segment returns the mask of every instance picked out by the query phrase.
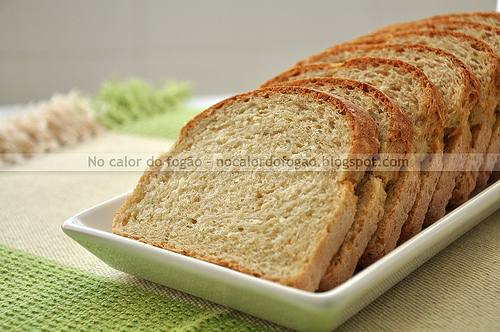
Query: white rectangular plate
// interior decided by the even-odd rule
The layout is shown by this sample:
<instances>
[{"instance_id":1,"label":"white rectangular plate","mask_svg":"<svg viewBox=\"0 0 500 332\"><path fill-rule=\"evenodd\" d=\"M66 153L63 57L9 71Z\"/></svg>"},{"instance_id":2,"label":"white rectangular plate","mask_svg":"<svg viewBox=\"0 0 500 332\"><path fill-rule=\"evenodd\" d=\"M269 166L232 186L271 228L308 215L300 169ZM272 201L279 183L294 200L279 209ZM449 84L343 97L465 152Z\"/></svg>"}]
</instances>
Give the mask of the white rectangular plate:
<instances>
[{"instance_id":1,"label":"white rectangular plate","mask_svg":"<svg viewBox=\"0 0 500 332\"><path fill-rule=\"evenodd\" d=\"M127 193L121 195L82 212L74 216L62 224L63 231L81 245L112 267L125 272L235 309L296 330L319 331L333 330L449 244L495 211L500 205L500 180L474 196L466 203L448 214L442 219L335 289L322 293L314 293L303 291L264 280L216 265L181 255L143 243L112 234L112 221L115 213L125 200Z\"/></svg>"}]
</instances>

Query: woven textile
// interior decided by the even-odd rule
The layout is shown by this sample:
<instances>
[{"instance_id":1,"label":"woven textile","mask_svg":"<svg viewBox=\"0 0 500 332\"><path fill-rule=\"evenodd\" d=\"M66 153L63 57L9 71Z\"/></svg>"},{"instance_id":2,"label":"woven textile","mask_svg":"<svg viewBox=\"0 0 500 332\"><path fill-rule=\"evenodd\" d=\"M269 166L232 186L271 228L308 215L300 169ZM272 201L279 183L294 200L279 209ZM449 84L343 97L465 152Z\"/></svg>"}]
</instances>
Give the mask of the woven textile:
<instances>
[{"instance_id":1,"label":"woven textile","mask_svg":"<svg viewBox=\"0 0 500 332\"><path fill-rule=\"evenodd\" d=\"M0 274L2 281L0 285L0 330L5 331L21 330L30 331L74 331L78 330L99 331L113 331L128 330L147 331L180 330L184 331L193 330L225 331L236 328L241 331L265 331L264 327L241 320L224 310L212 311L178 301L85 272L0 245Z\"/></svg>"}]
</instances>

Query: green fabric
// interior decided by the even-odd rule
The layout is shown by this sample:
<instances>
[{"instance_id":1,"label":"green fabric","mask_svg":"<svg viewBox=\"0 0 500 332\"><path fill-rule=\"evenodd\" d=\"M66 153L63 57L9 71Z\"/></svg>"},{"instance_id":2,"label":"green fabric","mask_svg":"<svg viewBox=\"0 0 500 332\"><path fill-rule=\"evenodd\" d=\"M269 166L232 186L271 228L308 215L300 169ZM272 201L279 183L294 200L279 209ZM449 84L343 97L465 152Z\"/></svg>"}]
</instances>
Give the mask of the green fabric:
<instances>
[{"instance_id":1,"label":"green fabric","mask_svg":"<svg viewBox=\"0 0 500 332\"><path fill-rule=\"evenodd\" d=\"M107 129L130 134L171 139L175 140L181 128L202 110L186 106L186 101L192 94L191 83L171 81L159 87L154 86L143 79L132 77L124 80L110 79L103 83L91 102L95 120Z\"/></svg>"},{"instance_id":2,"label":"green fabric","mask_svg":"<svg viewBox=\"0 0 500 332\"><path fill-rule=\"evenodd\" d=\"M211 311L152 293L141 289L89 273L17 250L0 245L0 331L7 331L122 331L126 330L155 331L195 331L199 330L218 331L236 330L241 331L264 331L264 327L242 320L224 311Z\"/></svg>"},{"instance_id":3,"label":"green fabric","mask_svg":"<svg viewBox=\"0 0 500 332\"><path fill-rule=\"evenodd\" d=\"M184 103L187 98L191 96L191 89L189 83L180 83L172 81L158 88L140 78L130 78L123 80L111 79L103 83L99 90L92 100L92 105L97 121L109 129L115 128L137 120L142 118L173 111L180 105Z\"/></svg>"},{"instance_id":4,"label":"green fabric","mask_svg":"<svg viewBox=\"0 0 500 332\"><path fill-rule=\"evenodd\" d=\"M177 139L180 129L190 120L202 111L203 109L191 108L185 107L177 107L174 111L143 118L133 122L131 122L115 128L113 130L118 132L137 135L153 137L158 137L173 140Z\"/></svg>"}]
</instances>

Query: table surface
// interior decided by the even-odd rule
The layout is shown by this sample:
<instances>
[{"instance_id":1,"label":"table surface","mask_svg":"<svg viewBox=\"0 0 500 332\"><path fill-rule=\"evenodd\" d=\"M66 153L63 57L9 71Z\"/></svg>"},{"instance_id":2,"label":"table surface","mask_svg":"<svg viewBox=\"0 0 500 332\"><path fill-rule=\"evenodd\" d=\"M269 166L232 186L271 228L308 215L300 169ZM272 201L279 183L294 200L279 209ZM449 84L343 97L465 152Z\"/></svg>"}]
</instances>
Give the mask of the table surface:
<instances>
[{"instance_id":1,"label":"table surface","mask_svg":"<svg viewBox=\"0 0 500 332\"><path fill-rule=\"evenodd\" d=\"M0 288L0 328L22 329L27 326L70 326L103 327L111 321L123 328L138 326L156 328L163 327L167 322L179 327L232 329L237 330L286 330L285 328L187 294L140 279L109 267L64 234L61 229L61 223L75 214L133 188L141 175L141 171L40 171L40 165L69 162L70 155L98 153L158 153L166 150L174 142L165 139L106 131L91 139L60 151L69 155L66 161L61 153L39 155L7 170L0 170L0 245L3 269L0 275L11 283ZM500 209L431 259L338 328L339 331L488 331L500 330L500 244ZM34 288L41 278L63 286L68 277L86 281L79 286L71 282L71 295L66 286L57 288L50 297ZM89 305L88 285L100 285L91 298L97 301L92 310L99 315L82 316L82 309ZM31 305L20 306L12 298L16 295L22 297L30 295ZM54 311L54 305L41 306L36 303L65 301L61 311ZM146 300L150 307L161 308L165 317L157 317L156 311L142 312L149 307L143 305ZM140 304L133 313L122 310L135 302ZM116 297L117 291L128 296L129 302ZM112 308L99 305L107 301L113 304ZM55 312L47 316L47 310Z\"/></svg>"}]
</instances>

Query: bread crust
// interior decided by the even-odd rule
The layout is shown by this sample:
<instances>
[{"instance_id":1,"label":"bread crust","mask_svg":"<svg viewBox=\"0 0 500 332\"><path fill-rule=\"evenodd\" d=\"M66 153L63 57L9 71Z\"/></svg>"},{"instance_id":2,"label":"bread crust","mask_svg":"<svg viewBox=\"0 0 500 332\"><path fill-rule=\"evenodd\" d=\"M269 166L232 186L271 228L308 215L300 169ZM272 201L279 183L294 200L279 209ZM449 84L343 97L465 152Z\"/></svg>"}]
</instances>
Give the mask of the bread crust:
<instances>
[{"instance_id":1,"label":"bread crust","mask_svg":"<svg viewBox=\"0 0 500 332\"><path fill-rule=\"evenodd\" d=\"M451 199L456 179L459 176L460 172L456 170L457 165L461 165L463 162L461 156L465 154L461 151L469 152L471 131L468 132L449 138L446 143L447 147L443 157L443 171L442 171L436 186L432 199L426 212L425 219L423 226L427 227L441 218L446 214L446 210L449 200ZM399 242L402 243L414 236L419 230L414 228L404 227Z\"/></svg>"},{"instance_id":2,"label":"bread crust","mask_svg":"<svg viewBox=\"0 0 500 332\"><path fill-rule=\"evenodd\" d=\"M445 125L445 120L447 112L442 95L422 71L416 67L406 62L393 59L363 57L348 60L344 62L335 64L327 63L319 63L294 66L263 83L260 87L263 88L275 86L288 81L305 78L328 77L335 77L336 70L340 68L356 68L378 66L384 66L393 67L395 70L400 69L415 76L421 83L427 95L429 96L427 101L428 105L426 117L429 121L425 125L429 126L426 131L432 137L439 136L442 132ZM430 149L437 151L441 148L438 138L429 143Z\"/></svg>"},{"instance_id":3,"label":"bread crust","mask_svg":"<svg viewBox=\"0 0 500 332\"><path fill-rule=\"evenodd\" d=\"M487 185L489 179L493 172L496 163L499 159L500 147L500 116L497 115L496 121L492 129L492 133L486 156L484 161L479 171L478 178L477 178L475 190L480 189ZM495 169L498 171L498 168Z\"/></svg>"},{"instance_id":4,"label":"bread crust","mask_svg":"<svg viewBox=\"0 0 500 332\"><path fill-rule=\"evenodd\" d=\"M489 179L489 183L494 183L500 180L500 157L498 158L492 173Z\"/></svg>"},{"instance_id":5,"label":"bread crust","mask_svg":"<svg viewBox=\"0 0 500 332\"><path fill-rule=\"evenodd\" d=\"M353 224L349 230L344 240L342 245L336 252L326 272L322 278L319 287L319 291L327 291L334 288L350 278L354 273L359 260L373 234L377 228L377 222L383 217L385 200L387 196L382 182L380 178L376 178L372 174L368 174L362 182L358 190L358 202Z\"/></svg>"},{"instance_id":6,"label":"bread crust","mask_svg":"<svg viewBox=\"0 0 500 332\"><path fill-rule=\"evenodd\" d=\"M436 58L440 58L442 62L448 63L455 68L457 72L456 76L461 78L460 82L462 91L459 95L465 99L460 102L465 104L462 110L448 110L448 113L453 113L453 118L447 117L446 122L447 134L451 136L458 135L462 135L464 124L468 125L469 109L473 107L477 101L481 87L479 80L465 64L464 62L449 52L439 48L416 44L351 44L347 43L333 46L328 48L324 51L297 62L297 66L318 63L336 63L359 57L378 57L405 61L419 67L418 63L413 62L404 54L417 54L423 58L430 56Z\"/></svg>"},{"instance_id":7,"label":"bread crust","mask_svg":"<svg viewBox=\"0 0 500 332\"><path fill-rule=\"evenodd\" d=\"M409 30L368 37L351 41L350 43L357 44L400 44L409 42L400 42L396 39L410 40L414 43L419 44L424 43L419 40L420 37L431 38L435 40L453 40L460 41L470 46L471 50L481 51L484 56L484 63L490 67L488 78L482 81L481 94L479 98L479 104L483 104L479 109L477 107L469 119L472 127L486 121L493 125L494 119L491 118L495 109L500 91L500 65L499 58L491 47L480 39L471 36L460 32L432 29L426 30ZM439 48L444 48L426 40L427 45ZM462 59L459 54L457 57L466 63L466 60ZM453 54L453 50L449 50Z\"/></svg>"},{"instance_id":8,"label":"bread crust","mask_svg":"<svg viewBox=\"0 0 500 332\"><path fill-rule=\"evenodd\" d=\"M437 15L426 18L421 21L441 20L446 19L459 20L476 22L485 23L493 26L500 27L500 13L496 12L469 12L465 13L454 13L441 15Z\"/></svg>"},{"instance_id":9,"label":"bread crust","mask_svg":"<svg viewBox=\"0 0 500 332\"><path fill-rule=\"evenodd\" d=\"M363 44L366 39L369 38L386 34L393 34L408 30L440 30L453 31L466 34L484 41L488 44L495 50L495 45L490 44L487 39L491 40L492 43L496 44L498 43L494 40L498 38L500 33L498 28L494 26L479 22L455 19L451 18L445 18L439 19L434 19L420 20L395 24L383 27L363 36L354 39L352 42L356 43Z\"/></svg>"},{"instance_id":10,"label":"bread crust","mask_svg":"<svg viewBox=\"0 0 500 332\"><path fill-rule=\"evenodd\" d=\"M402 227L410 211L419 205L413 204L416 200L418 194L421 190L422 186L420 183L421 179L419 168L413 157L409 165L403 168L396 184L387 192L386 205L392 207L392 209L384 211L383 219L379 223L377 228L367 245L357 264L357 269L364 269L384 256L395 248L400 237ZM405 203L401 204L396 203L401 201Z\"/></svg>"},{"instance_id":11,"label":"bread crust","mask_svg":"<svg viewBox=\"0 0 500 332\"><path fill-rule=\"evenodd\" d=\"M472 130L472 141L473 143L470 155L466 159L466 170L461 172L456 179L456 183L449 202L448 203L448 209L454 209L467 201L470 195L475 188L477 183L477 180L481 166L485 161L485 154L487 151L489 143L492 137L492 127L487 123L483 123L475 126Z\"/></svg>"}]
</instances>

